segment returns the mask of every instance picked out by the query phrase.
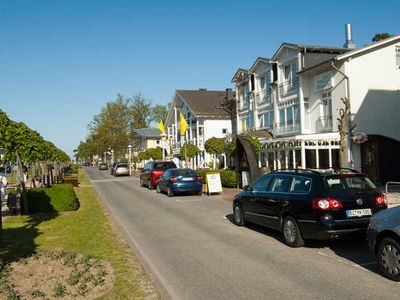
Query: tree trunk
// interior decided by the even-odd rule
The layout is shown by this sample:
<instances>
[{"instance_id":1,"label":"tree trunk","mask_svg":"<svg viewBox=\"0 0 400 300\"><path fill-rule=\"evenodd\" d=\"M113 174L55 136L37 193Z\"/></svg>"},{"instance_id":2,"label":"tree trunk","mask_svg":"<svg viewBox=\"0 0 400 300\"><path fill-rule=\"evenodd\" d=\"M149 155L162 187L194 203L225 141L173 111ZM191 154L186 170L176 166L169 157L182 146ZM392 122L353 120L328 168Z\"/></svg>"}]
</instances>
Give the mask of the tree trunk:
<instances>
[{"instance_id":1,"label":"tree trunk","mask_svg":"<svg viewBox=\"0 0 400 300\"><path fill-rule=\"evenodd\" d=\"M26 190L23 173L23 168L21 159L18 153L19 152L16 152L17 162L19 170L19 179L22 189L21 200L23 205L23 209L22 213L24 214L28 214L28 204L26 194Z\"/></svg>"}]
</instances>

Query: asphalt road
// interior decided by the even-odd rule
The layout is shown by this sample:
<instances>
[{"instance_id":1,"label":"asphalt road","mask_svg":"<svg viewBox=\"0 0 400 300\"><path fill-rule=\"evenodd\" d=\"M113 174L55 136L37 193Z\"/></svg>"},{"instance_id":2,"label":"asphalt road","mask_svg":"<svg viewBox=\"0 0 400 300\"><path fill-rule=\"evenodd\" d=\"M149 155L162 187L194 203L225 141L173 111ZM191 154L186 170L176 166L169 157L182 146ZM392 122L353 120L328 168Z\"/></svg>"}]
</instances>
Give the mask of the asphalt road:
<instances>
[{"instance_id":1,"label":"asphalt road","mask_svg":"<svg viewBox=\"0 0 400 300\"><path fill-rule=\"evenodd\" d=\"M171 198L139 186L139 179L124 177L115 178L106 171L99 171L93 167L88 167L87 173L103 202L132 247L139 256L148 272L158 286L165 299L287 299L296 297L302 299L400 299L400 284L385 279L378 272L375 260L364 241L350 240L319 242L314 241L302 248L292 249L283 244L279 233L257 226L236 227L232 222L232 211L230 202L222 200L217 196L179 196Z\"/></svg>"}]
</instances>

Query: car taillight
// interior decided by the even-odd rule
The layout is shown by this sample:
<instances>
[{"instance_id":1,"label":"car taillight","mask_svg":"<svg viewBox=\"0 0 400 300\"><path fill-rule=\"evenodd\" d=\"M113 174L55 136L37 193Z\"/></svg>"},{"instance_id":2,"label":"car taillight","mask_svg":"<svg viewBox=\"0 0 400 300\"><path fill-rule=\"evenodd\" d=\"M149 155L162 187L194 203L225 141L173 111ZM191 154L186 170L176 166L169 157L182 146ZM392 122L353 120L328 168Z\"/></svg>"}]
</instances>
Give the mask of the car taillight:
<instances>
[{"instance_id":1,"label":"car taillight","mask_svg":"<svg viewBox=\"0 0 400 300\"><path fill-rule=\"evenodd\" d=\"M177 182L177 178L173 177L169 179L171 180L169 181L173 182Z\"/></svg>"},{"instance_id":2,"label":"car taillight","mask_svg":"<svg viewBox=\"0 0 400 300\"><path fill-rule=\"evenodd\" d=\"M197 180L200 181L202 181L202 177L201 176L197 176Z\"/></svg>"},{"instance_id":3,"label":"car taillight","mask_svg":"<svg viewBox=\"0 0 400 300\"><path fill-rule=\"evenodd\" d=\"M312 205L314 209L318 209L323 211L327 211L332 209L341 208L343 207L341 201L331 198L317 198L319 199L315 199L312 201Z\"/></svg>"},{"instance_id":4,"label":"car taillight","mask_svg":"<svg viewBox=\"0 0 400 300\"><path fill-rule=\"evenodd\" d=\"M385 196L381 195L379 196L377 196L375 200L376 205L380 206L388 204L387 203L387 201Z\"/></svg>"}]
</instances>

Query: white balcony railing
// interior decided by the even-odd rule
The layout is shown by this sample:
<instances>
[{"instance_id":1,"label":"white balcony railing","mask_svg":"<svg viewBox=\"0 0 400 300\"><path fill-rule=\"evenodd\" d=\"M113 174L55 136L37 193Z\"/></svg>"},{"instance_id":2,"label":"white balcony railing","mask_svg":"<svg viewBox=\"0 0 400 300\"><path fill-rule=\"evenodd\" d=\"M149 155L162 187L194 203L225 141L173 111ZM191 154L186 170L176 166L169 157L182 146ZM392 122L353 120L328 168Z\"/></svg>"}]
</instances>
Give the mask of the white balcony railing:
<instances>
[{"instance_id":1,"label":"white balcony railing","mask_svg":"<svg viewBox=\"0 0 400 300\"><path fill-rule=\"evenodd\" d=\"M279 85L279 89L280 97L286 97L297 93L298 92L299 84L299 80L297 79L293 80L292 80L284 82L280 84Z\"/></svg>"},{"instance_id":2,"label":"white balcony railing","mask_svg":"<svg viewBox=\"0 0 400 300\"><path fill-rule=\"evenodd\" d=\"M268 92L264 91L262 92L260 92L255 95L256 102L258 105L266 103L271 101L271 91Z\"/></svg>"},{"instance_id":3,"label":"white balcony railing","mask_svg":"<svg viewBox=\"0 0 400 300\"><path fill-rule=\"evenodd\" d=\"M300 131L300 125L297 121L296 123L287 123L289 124L283 123L278 123L276 127L276 134L289 134L296 133Z\"/></svg>"},{"instance_id":4,"label":"white balcony railing","mask_svg":"<svg viewBox=\"0 0 400 300\"><path fill-rule=\"evenodd\" d=\"M319 117L316 122L316 132L324 132L331 131L332 129L332 117L330 116L325 116L323 117Z\"/></svg>"}]
</instances>

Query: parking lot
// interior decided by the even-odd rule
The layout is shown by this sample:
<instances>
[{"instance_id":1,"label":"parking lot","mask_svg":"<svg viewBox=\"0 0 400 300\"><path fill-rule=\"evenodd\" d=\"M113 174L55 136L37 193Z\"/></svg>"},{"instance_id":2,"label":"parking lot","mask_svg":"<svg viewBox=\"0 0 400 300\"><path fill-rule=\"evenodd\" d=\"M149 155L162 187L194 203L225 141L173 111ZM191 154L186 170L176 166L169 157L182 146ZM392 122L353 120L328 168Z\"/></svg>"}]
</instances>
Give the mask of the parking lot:
<instances>
[{"instance_id":1,"label":"parking lot","mask_svg":"<svg viewBox=\"0 0 400 300\"><path fill-rule=\"evenodd\" d=\"M358 299L392 299L398 295L398 284L384 278L379 274L374 256L369 251L365 241L358 239L308 242L305 247L295 249L287 247L283 242L280 233L254 225L239 227L233 224L231 203L218 196L178 196L170 198L166 195L140 187L138 178L124 177L115 178L94 168L87 168L88 175L112 217L154 280L165 298L182 299L258 299L295 297L317 299L347 298Z\"/></svg>"}]
</instances>

